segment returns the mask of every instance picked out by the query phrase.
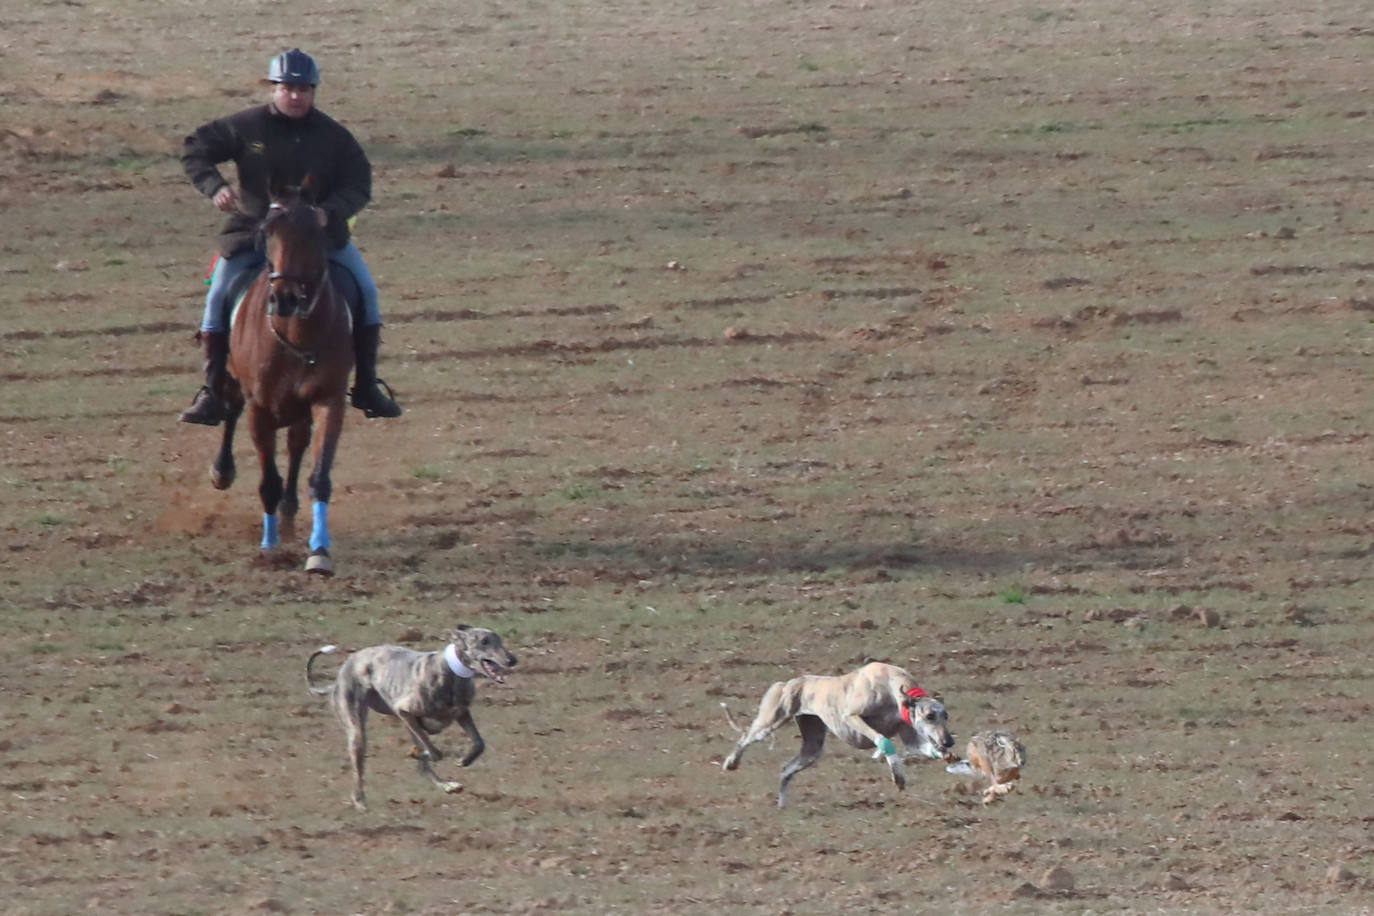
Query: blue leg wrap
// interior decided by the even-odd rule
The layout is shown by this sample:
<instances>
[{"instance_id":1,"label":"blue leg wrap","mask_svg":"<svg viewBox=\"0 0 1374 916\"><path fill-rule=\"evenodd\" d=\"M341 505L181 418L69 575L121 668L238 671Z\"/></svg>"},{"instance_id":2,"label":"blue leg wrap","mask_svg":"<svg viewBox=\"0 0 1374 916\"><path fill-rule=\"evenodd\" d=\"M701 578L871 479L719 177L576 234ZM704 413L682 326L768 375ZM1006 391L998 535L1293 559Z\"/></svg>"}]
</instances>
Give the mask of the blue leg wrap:
<instances>
[{"instance_id":1,"label":"blue leg wrap","mask_svg":"<svg viewBox=\"0 0 1374 916\"><path fill-rule=\"evenodd\" d=\"M277 518L275 514L270 514L264 513L263 518L263 535L261 547L263 549L275 548L280 544L279 540Z\"/></svg>"},{"instance_id":2,"label":"blue leg wrap","mask_svg":"<svg viewBox=\"0 0 1374 916\"><path fill-rule=\"evenodd\" d=\"M327 502L317 500L312 503L312 530L309 542L310 550L329 549L330 543L327 526Z\"/></svg>"}]
</instances>

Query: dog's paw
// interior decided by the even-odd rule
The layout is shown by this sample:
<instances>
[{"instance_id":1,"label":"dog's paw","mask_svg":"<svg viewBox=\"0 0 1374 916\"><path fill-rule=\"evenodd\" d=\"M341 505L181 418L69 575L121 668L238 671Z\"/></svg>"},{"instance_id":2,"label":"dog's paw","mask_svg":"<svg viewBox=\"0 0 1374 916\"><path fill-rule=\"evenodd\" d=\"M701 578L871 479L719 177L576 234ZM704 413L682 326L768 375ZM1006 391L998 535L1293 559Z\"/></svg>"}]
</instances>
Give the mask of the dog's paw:
<instances>
[{"instance_id":1,"label":"dog's paw","mask_svg":"<svg viewBox=\"0 0 1374 916\"><path fill-rule=\"evenodd\" d=\"M410 759L423 760L431 762L442 760L444 756L442 752L437 749L432 753L428 752L420 747L412 745L407 755Z\"/></svg>"},{"instance_id":2,"label":"dog's paw","mask_svg":"<svg viewBox=\"0 0 1374 916\"><path fill-rule=\"evenodd\" d=\"M445 793L454 794L461 792L463 790L463 786L460 782L453 781L442 783L441 788Z\"/></svg>"}]
</instances>

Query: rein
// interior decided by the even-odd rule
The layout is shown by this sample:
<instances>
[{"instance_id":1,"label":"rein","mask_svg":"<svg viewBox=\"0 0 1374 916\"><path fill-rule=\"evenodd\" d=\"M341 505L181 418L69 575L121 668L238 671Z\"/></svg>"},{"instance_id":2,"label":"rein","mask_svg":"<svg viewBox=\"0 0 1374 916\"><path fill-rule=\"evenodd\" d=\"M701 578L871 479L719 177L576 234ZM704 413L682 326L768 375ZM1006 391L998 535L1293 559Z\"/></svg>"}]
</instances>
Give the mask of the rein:
<instances>
[{"instance_id":1,"label":"rein","mask_svg":"<svg viewBox=\"0 0 1374 916\"><path fill-rule=\"evenodd\" d=\"M271 322L270 314L267 319L269 327L278 343L290 353L302 360L307 367L316 366L317 360L313 353L299 348L283 337L277 329Z\"/></svg>"}]
</instances>

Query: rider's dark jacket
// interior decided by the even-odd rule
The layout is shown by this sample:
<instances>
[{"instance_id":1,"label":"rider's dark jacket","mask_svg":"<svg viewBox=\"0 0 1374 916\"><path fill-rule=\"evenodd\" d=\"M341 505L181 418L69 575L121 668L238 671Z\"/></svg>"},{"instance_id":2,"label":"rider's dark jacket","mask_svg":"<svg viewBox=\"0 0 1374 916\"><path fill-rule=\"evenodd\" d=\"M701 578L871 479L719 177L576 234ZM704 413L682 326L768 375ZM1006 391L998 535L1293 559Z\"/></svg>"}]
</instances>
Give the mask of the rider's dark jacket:
<instances>
[{"instance_id":1,"label":"rider's dark jacket","mask_svg":"<svg viewBox=\"0 0 1374 916\"><path fill-rule=\"evenodd\" d=\"M204 124L184 139L181 161L185 173L200 192L211 198L229 184L216 166L230 160L236 164L241 205L227 220L219 236L220 253L227 257L254 245L256 228L269 211L269 188L301 185L309 176L305 195L328 213L326 233L332 248L342 248L349 240L348 220L369 202L371 194L371 166L359 143L347 129L315 108L298 120L283 115L267 103Z\"/></svg>"}]
</instances>

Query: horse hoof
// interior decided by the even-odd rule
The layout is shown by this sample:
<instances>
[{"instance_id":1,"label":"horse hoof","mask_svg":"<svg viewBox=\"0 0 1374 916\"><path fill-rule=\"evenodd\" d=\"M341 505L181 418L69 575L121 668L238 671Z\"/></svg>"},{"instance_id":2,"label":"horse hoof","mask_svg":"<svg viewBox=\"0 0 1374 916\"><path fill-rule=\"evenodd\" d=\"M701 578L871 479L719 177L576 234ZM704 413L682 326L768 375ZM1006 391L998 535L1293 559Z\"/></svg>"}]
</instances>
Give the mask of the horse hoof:
<instances>
[{"instance_id":1,"label":"horse hoof","mask_svg":"<svg viewBox=\"0 0 1374 916\"><path fill-rule=\"evenodd\" d=\"M324 576L333 576L333 571L332 566L328 552L324 550L317 550L308 557L305 567L307 572Z\"/></svg>"},{"instance_id":2,"label":"horse hoof","mask_svg":"<svg viewBox=\"0 0 1374 916\"><path fill-rule=\"evenodd\" d=\"M227 472L221 472L218 468L212 467L210 476L213 487L218 490L225 490L231 487L235 480L236 476L235 472L232 468Z\"/></svg>"}]
</instances>

